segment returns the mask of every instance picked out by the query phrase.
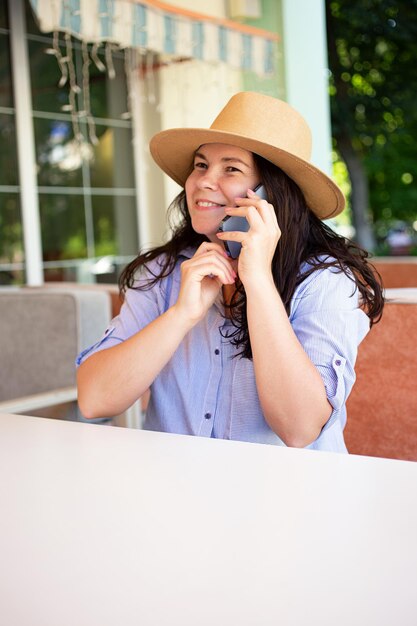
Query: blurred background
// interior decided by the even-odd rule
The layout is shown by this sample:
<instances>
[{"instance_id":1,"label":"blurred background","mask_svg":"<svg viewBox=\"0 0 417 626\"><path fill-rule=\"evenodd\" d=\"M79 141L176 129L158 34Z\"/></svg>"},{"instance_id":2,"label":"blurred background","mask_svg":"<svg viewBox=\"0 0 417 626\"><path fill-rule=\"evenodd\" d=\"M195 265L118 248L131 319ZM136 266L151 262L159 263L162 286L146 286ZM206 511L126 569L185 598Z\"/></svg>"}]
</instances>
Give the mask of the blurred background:
<instances>
[{"instance_id":1,"label":"blurred background","mask_svg":"<svg viewBox=\"0 0 417 626\"><path fill-rule=\"evenodd\" d=\"M313 162L336 179L348 198L348 208L331 226L378 256L417 256L417 67L417 0L212 0L175 0L169 2L125 0L0 0L0 285L39 285L45 282L116 283L122 267L142 249L162 242L170 232L165 222L166 208L180 189L156 168L148 152L148 139L161 129L179 126L208 126L231 95L241 90L255 90L287 100L305 116L313 131Z\"/></svg>"}]
</instances>

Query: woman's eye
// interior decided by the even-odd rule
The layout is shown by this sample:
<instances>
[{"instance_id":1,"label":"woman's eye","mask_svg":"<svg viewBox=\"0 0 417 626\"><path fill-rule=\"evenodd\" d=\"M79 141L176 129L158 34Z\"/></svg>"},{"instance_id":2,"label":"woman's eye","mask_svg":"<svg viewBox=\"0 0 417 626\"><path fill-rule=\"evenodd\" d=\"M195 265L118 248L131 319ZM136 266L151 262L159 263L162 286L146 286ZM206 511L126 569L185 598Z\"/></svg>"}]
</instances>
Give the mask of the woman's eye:
<instances>
[{"instance_id":1,"label":"woman's eye","mask_svg":"<svg viewBox=\"0 0 417 626\"><path fill-rule=\"evenodd\" d=\"M194 164L194 168L197 169L204 169L208 166L203 162L195 162Z\"/></svg>"},{"instance_id":2,"label":"woman's eye","mask_svg":"<svg viewBox=\"0 0 417 626\"><path fill-rule=\"evenodd\" d=\"M228 166L226 169L227 172L239 172L242 171L237 168L232 166Z\"/></svg>"}]
</instances>

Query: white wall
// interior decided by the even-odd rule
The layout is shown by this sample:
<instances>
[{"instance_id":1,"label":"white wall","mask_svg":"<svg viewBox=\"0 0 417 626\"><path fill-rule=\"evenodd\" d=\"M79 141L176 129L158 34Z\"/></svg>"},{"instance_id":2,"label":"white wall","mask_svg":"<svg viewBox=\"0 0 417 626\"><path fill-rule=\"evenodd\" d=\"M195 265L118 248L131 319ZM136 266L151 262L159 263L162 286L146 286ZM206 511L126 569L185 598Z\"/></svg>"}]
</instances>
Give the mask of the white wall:
<instances>
[{"instance_id":1,"label":"white wall","mask_svg":"<svg viewBox=\"0 0 417 626\"><path fill-rule=\"evenodd\" d=\"M328 68L326 42L325 6L324 0L281 0L283 25L282 42L284 54L286 85L286 100L304 116L309 124L313 135L312 163L330 175L331 171L331 142L330 111L328 91Z\"/></svg>"},{"instance_id":2,"label":"white wall","mask_svg":"<svg viewBox=\"0 0 417 626\"><path fill-rule=\"evenodd\" d=\"M139 124L142 129L141 136L138 140L143 147L139 178L143 182L139 187L141 211L147 211L147 218L142 220L141 244L154 245L166 238L166 209L181 189L177 184L159 170L149 153L147 145L152 135L160 130L178 127L208 127L232 95L242 89L242 76L241 72L219 63L214 64L197 60L182 62L171 62L154 72L150 72L141 87L141 111ZM170 5L221 18L226 17L225 0L211 0L209 4L204 0L170 0Z\"/></svg>"},{"instance_id":3,"label":"white wall","mask_svg":"<svg viewBox=\"0 0 417 626\"><path fill-rule=\"evenodd\" d=\"M231 96L242 89L242 77L241 72L229 68L223 64L211 64L198 60L194 60L189 62L171 65L161 70L161 128L189 127L196 128L202 128L209 127ZM164 183L168 204L179 191L180 187L165 175Z\"/></svg>"}]
</instances>

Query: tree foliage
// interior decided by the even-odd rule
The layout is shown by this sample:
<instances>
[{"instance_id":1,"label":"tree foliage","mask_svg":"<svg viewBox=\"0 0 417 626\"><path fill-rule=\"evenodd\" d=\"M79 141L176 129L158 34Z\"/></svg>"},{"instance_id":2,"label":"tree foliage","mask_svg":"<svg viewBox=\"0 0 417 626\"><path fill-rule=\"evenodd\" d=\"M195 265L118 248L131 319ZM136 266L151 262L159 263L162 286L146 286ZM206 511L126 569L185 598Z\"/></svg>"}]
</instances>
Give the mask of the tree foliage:
<instances>
[{"instance_id":1,"label":"tree foliage","mask_svg":"<svg viewBox=\"0 0 417 626\"><path fill-rule=\"evenodd\" d=\"M397 219L412 223L417 216L417 0L326 0L329 62L331 74L331 105L333 133L336 147L345 161L351 178L353 219L359 242L372 248L369 232L381 232Z\"/></svg>"}]
</instances>

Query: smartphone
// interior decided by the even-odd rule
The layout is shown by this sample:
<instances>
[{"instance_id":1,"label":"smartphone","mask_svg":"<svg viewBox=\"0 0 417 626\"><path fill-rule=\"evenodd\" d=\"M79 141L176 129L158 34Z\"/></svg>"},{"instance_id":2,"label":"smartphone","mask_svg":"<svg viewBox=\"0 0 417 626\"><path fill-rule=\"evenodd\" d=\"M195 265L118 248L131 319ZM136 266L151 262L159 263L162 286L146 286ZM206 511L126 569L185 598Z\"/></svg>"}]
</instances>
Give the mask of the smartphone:
<instances>
[{"instance_id":1,"label":"smartphone","mask_svg":"<svg viewBox=\"0 0 417 626\"><path fill-rule=\"evenodd\" d=\"M249 224L245 217L235 216L226 216L222 221L218 229L222 232L238 231L247 232L249 229ZM235 259L239 256L241 248L241 243L232 241L224 241L225 248L231 258ZM261 183L254 190L255 193L263 199L266 199L266 194L265 189Z\"/></svg>"}]
</instances>

